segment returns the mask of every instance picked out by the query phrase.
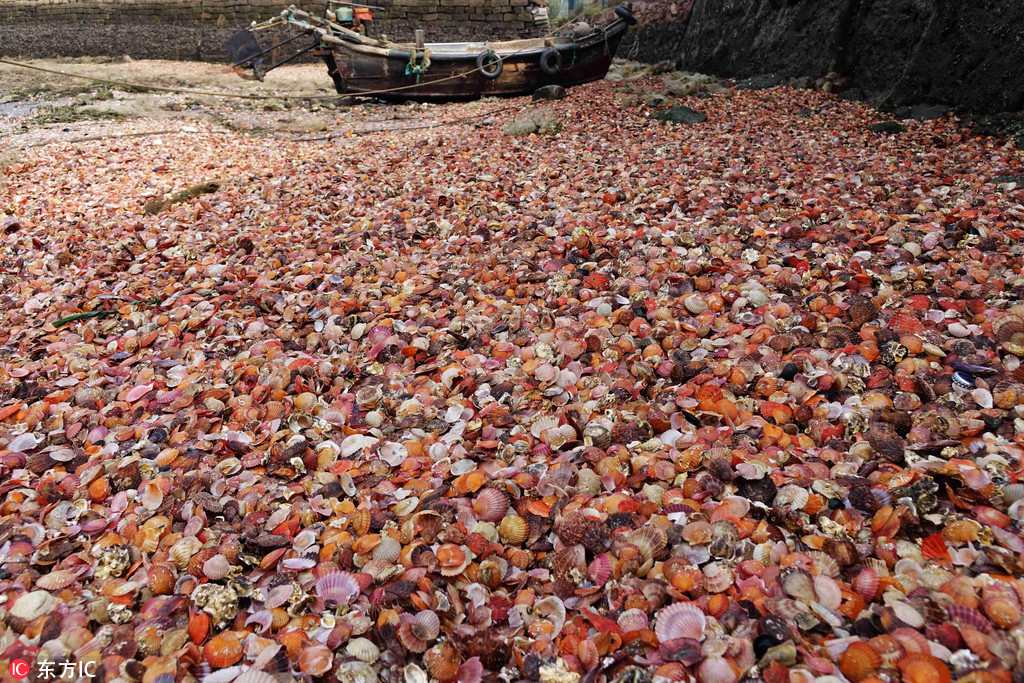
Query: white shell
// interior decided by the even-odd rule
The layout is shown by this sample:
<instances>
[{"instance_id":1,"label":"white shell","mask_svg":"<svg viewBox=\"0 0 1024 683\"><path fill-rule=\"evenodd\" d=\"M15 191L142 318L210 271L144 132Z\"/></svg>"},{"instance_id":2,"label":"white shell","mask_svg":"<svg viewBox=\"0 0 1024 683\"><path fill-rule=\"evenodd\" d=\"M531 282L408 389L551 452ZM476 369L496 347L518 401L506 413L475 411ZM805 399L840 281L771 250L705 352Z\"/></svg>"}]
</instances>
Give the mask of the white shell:
<instances>
[{"instance_id":1,"label":"white shell","mask_svg":"<svg viewBox=\"0 0 1024 683\"><path fill-rule=\"evenodd\" d=\"M347 654L369 664L376 662L380 656L380 650L373 642L366 638L361 637L350 640L347 644L345 650Z\"/></svg>"},{"instance_id":2,"label":"white shell","mask_svg":"<svg viewBox=\"0 0 1024 683\"><path fill-rule=\"evenodd\" d=\"M50 613L56 606L58 602L50 593L44 590L38 590L26 593L20 596L11 607L9 612L10 616L29 621Z\"/></svg>"},{"instance_id":3,"label":"white shell","mask_svg":"<svg viewBox=\"0 0 1024 683\"><path fill-rule=\"evenodd\" d=\"M392 467L400 466L408 457L408 452L405 446L400 443L392 442L386 442L379 448L379 455L382 460Z\"/></svg>"},{"instance_id":4,"label":"white shell","mask_svg":"<svg viewBox=\"0 0 1024 683\"><path fill-rule=\"evenodd\" d=\"M342 457L349 457L362 450L377 443L378 438L362 434L351 434L344 439L340 445Z\"/></svg>"}]
</instances>

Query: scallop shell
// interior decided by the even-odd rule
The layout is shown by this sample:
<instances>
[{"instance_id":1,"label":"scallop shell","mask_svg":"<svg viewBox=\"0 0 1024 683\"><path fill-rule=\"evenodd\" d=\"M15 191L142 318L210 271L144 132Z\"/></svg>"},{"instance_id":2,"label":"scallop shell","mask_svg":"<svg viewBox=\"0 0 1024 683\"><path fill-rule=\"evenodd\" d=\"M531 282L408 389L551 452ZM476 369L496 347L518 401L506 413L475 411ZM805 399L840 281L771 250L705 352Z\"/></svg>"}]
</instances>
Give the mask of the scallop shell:
<instances>
[{"instance_id":1,"label":"scallop shell","mask_svg":"<svg viewBox=\"0 0 1024 683\"><path fill-rule=\"evenodd\" d=\"M53 570L46 574L42 575L37 579L35 584L37 588L52 591L59 591L75 583L79 575L78 572L65 569L60 570Z\"/></svg>"},{"instance_id":2,"label":"scallop shell","mask_svg":"<svg viewBox=\"0 0 1024 683\"><path fill-rule=\"evenodd\" d=\"M703 568L704 578L704 586L707 591L711 593L720 593L726 591L732 586L734 579L734 575L732 570L727 564L720 562L714 562L707 565Z\"/></svg>"},{"instance_id":3,"label":"scallop shell","mask_svg":"<svg viewBox=\"0 0 1024 683\"><path fill-rule=\"evenodd\" d=\"M303 648L298 661L300 671L309 676L321 676L329 671L333 662L333 654L330 649L321 645L315 645Z\"/></svg>"},{"instance_id":4,"label":"scallop shell","mask_svg":"<svg viewBox=\"0 0 1024 683\"><path fill-rule=\"evenodd\" d=\"M856 575L851 584L852 588L860 595L867 600L872 600L877 594L880 583L880 578L877 571L873 568L869 567L865 567Z\"/></svg>"},{"instance_id":5,"label":"scallop shell","mask_svg":"<svg viewBox=\"0 0 1024 683\"><path fill-rule=\"evenodd\" d=\"M241 640L233 632L227 631L215 636L209 640L203 649L203 654L206 661L212 668L222 668L234 665L241 660L243 653L243 646Z\"/></svg>"},{"instance_id":6,"label":"scallop shell","mask_svg":"<svg viewBox=\"0 0 1024 683\"><path fill-rule=\"evenodd\" d=\"M504 542L513 545L520 545L527 540L529 533L529 525L525 519L516 515L506 515L501 521L498 527L498 532Z\"/></svg>"},{"instance_id":7,"label":"scallop shell","mask_svg":"<svg viewBox=\"0 0 1024 683\"><path fill-rule=\"evenodd\" d=\"M835 580L830 577L823 575L818 575L813 578L813 584L814 592L819 603L831 610L838 610L842 601L842 590Z\"/></svg>"},{"instance_id":8,"label":"scallop shell","mask_svg":"<svg viewBox=\"0 0 1024 683\"><path fill-rule=\"evenodd\" d=\"M438 562L440 573L444 576L456 576L462 573L467 568L470 563L472 558L470 552L465 548L458 545L449 543L439 546L435 552L435 556Z\"/></svg>"},{"instance_id":9,"label":"scallop shell","mask_svg":"<svg viewBox=\"0 0 1024 683\"><path fill-rule=\"evenodd\" d=\"M397 540L389 536L384 536L376 547L372 550L372 558L378 561L388 563L393 563L397 561L402 549L401 543Z\"/></svg>"},{"instance_id":10,"label":"scallop shell","mask_svg":"<svg viewBox=\"0 0 1024 683\"><path fill-rule=\"evenodd\" d=\"M51 613L60 602L44 590L37 590L20 595L9 609L9 616L26 621L31 621L41 616Z\"/></svg>"},{"instance_id":11,"label":"scallop shell","mask_svg":"<svg viewBox=\"0 0 1024 683\"><path fill-rule=\"evenodd\" d=\"M706 627L706 618L704 612L698 607L691 603L676 603L664 608L655 615L655 633L660 643L664 643L684 638L690 638L698 641L703 639Z\"/></svg>"},{"instance_id":12,"label":"scallop shell","mask_svg":"<svg viewBox=\"0 0 1024 683\"><path fill-rule=\"evenodd\" d=\"M920 653L911 653L902 658L897 664L902 676L903 683L951 683L952 675L945 663L930 654Z\"/></svg>"},{"instance_id":13,"label":"scallop shell","mask_svg":"<svg viewBox=\"0 0 1024 683\"><path fill-rule=\"evenodd\" d=\"M961 605L955 604L946 608L950 621L955 624L967 626L986 634L991 632L991 623L982 613L975 609Z\"/></svg>"},{"instance_id":14,"label":"scallop shell","mask_svg":"<svg viewBox=\"0 0 1024 683\"><path fill-rule=\"evenodd\" d=\"M316 593L322 600L338 605L348 605L361 591L360 585L351 573L340 571L333 571L321 577L316 583Z\"/></svg>"},{"instance_id":15,"label":"scallop shell","mask_svg":"<svg viewBox=\"0 0 1024 683\"><path fill-rule=\"evenodd\" d=\"M177 568L183 570L187 568L189 561L202 547L202 543L196 536L185 536L172 545L168 553L171 560Z\"/></svg>"},{"instance_id":16,"label":"scallop shell","mask_svg":"<svg viewBox=\"0 0 1024 683\"><path fill-rule=\"evenodd\" d=\"M555 526L555 532L561 541L567 545L574 545L582 543L586 535L589 531L597 522L581 512L574 512L559 519Z\"/></svg>"},{"instance_id":17,"label":"scallop shell","mask_svg":"<svg viewBox=\"0 0 1024 683\"><path fill-rule=\"evenodd\" d=\"M1024 337L1024 318L1014 314L1010 314L997 319L993 324L993 332L996 340L1002 343L1010 342L1020 344L1021 337Z\"/></svg>"},{"instance_id":18,"label":"scallop shell","mask_svg":"<svg viewBox=\"0 0 1024 683\"><path fill-rule=\"evenodd\" d=\"M780 582L784 592L789 596L806 604L812 604L816 599L813 581L807 573L799 569L791 568L783 571L780 577Z\"/></svg>"},{"instance_id":19,"label":"scallop shell","mask_svg":"<svg viewBox=\"0 0 1024 683\"><path fill-rule=\"evenodd\" d=\"M586 567L584 549L581 545L565 546L554 553L551 559L551 568L556 580L562 581L566 583L578 584L584 575L584 571Z\"/></svg>"},{"instance_id":20,"label":"scallop shell","mask_svg":"<svg viewBox=\"0 0 1024 683\"><path fill-rule=\"evenodd\" d=\"M415 653L420 653L425 652L430 645L429 641L423 639L417 636L413 629L414 623L410 617L404 617L402 622L396 630L397 637L404 647L408 650Z\"/></svg>"},{"instance_id":21,"label":"scallop shell","mask_svg":"<svg viewBox=\"0 0 1024 683\"><path fill-rule=\"evenodd\" d=\"M830 555L824 552L818 551L810 551L806 554L812 558L815 570L818 574L832 578L838 577L841 569L838 562Z\"/></svg>"},{"instance_id":22,"label":"scallop shell","mask_svg":"<svg viewBox=\"0 0 1024 683\"><path fill-rule=\"evenodd\" d=\"M412 630L417 637L425 641L432 641L436 639L440 633L440 620L438 616L434 611L428 610L422 610L413 617Z\"/></svg>"},{"instance_id":23,"label":"scallop shell","mask_svg":"<svg viewBox=\"0 0 1024 683\"><path fill-rule=\"evenodd\" d=\"M450 643L444 642L436 645L424 654L423 661L429 674L442 683L453 681L457 678L461 661L458 653Z\"/></svg>"},{"instance_id":24,"label":"scallop shell","mask_svg":"<svg viewBox=\"0 0 1024 683\"><path fill-rule=\"evenodd\" d=\"M1020 605L1011 592L1010 594L994 594L988 595L982 599L982 610L991 622L999 628L1010 629L1018 625L1021 621L1022 613Z\"/></svg>"},{"instance_id":25,"label":"scallop shell","mask_svg":"<svg viewBox=\"0 0 1024 683\"><path fill-rule=\"evenodd\" d=\"M360 537L365 535L369 532L371 525L371 514L369 510L360 508L354 511L350 516L350 526L354 534Z\"/></svg>"},{"instance_id":26,"label":"scallop shell","mask_svg":"<svg viewBox=\"0 0 1024 683\"><path fill-rule=\"evenodd\" d=\"M366 638L361 637L350 640L346 645L345 651L348 655L368 664L374 664L380 657L380 649L370 640Z\"/></svg>"},{"instance_id":27,"label":"scallop shell","mask_svg":"<svg viewBox=\"0 0 1024 683\"><path fill-rule=\"evenodd\" d=\"M808 490L802 487L791 484L779 488L773 501L773 507L787 508L792 511L797 511L802 510L809 500L810 494Z\"/></svg>"},{"instance_id":28,"label":"scallop shell","mask_svg":"<svg viewBox=\"0 0 1024 683\"><path fill-rule=\"evenodd\" d=\"M493 488L485 488L478 493L472 504L473 510L478 519L486 521L496 522L503 519L509 508L509 500L507 494L500 490Z\"/></svg>"},{"instance_id":29,"label":"scallop shell","mask_svg":"<svg viewBox=\"0 0 1024 683\"><path fill-rule=\"evenodd\" d=\"M735 683L738 679L734 666L727 658L720 656L709 656L703 660L697 670L697 680L701 683Z\"/></svg>"},{"instance_id":30,"label":"scallop shell","mask_svg":"<svg viewBox=\"0 0 1024 683\"><path fill-rule=\"evenodd\" d=\"M661 529L655 526L647 525L629 534L629 542L636 546L641 552L646 560L650 561L655 558L666 548L668 540L667 534Z\"/></svg>"},{"instance_id":31,"label":"scallop shell","mask_svg":"<svg viewBox=\"0 0 1024 683\"><path fill-rule=\"evenodd\" d=\"M607 553L603 553L594 558L588 567L587 571L587 575L596 586L604 586L611 577L613 572L613 564L611 556Z\"/></svg>"},{"instance_id":32,"label":"scallop shell","mask_svg":"<svg viewBox=\"0 0 1024 683\"><path fill-rule=\"evenodd\" d=\"M905 653L911 653L916 652L927 653L931 653L931 647L928 640L919 630L905 627L901 627L893 630L891 634L895 639L899 641Z\"/></svg>"},{"instance_id":33,"label":"scallop shell","mask_svg":"<svg viewBox=\"0 0 1024 683\"><path fill-rule=\"evenodd\" d=\"M904 655L904 649L899 640L889 634L883 634L870 639L867 643L881 656L883 666L889 667Z\"/></svg>"},{"instance_id":34,"label":"scallop shell","mask_svg":"<svg viewBox=\"0 0 1024 683\"><path fill-rule=\"evenodd\" d=\"M839 667L845 677L855 683L874 675L882 664L882 656L867 643L862 641L857 641L850 644L839 658Z\"/></svg>"},{"instance_id":35,"label":"scallop shell","mask_svg":"<svg viewBox=\"0 0 1024 683\"><path fill-rule=\"evenodd\" d=\"M532 424L530 430L531 434L536 438L540 439L544 432L551 429L556 429L560 423L558 417L544 416L535 420Z\"/></svg>"},{"instance_id":36,"label":"scallop shell","mask_svg":"<svg viewBox=\"0 0 1024 683\"><path fill-rule=\"evenodd\" d=\"M649 620L645 611L637 608L633 608L622 611L617 620L618 626L626 633L647 629L649 625Z\"/></svg>"},{"instance_id":37,"label":"scallop shell","mask_svg":"<svg viewBox=\"0 0 1024 683\"><path fill-rule=\"evenodd\" d=\"M534 603L534 609L531 610L535 618L541 618L551 623L553 629L549 636L554 639L558 637L565 625L565 605L557 595L549 595L549 596Z\"/></svg>"}]
</instances>

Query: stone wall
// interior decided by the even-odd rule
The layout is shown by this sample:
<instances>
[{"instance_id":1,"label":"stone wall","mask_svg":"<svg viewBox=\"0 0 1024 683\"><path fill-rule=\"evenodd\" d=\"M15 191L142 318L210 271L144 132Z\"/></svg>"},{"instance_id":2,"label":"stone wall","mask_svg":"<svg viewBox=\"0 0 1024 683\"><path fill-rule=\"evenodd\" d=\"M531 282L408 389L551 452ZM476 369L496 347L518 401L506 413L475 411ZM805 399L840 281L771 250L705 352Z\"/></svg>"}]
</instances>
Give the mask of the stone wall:
<instances>
[{"instance_id":1,"label":"stone wall","mask_svg":"<svg viewBox=\"0 0 1024 683\"><path fill-rule=\"evenodd\" d=\"M886 106L925 103L950 105L977 112L1017 111L1024 108L1024 0L695 0L686 18L674 24L659 18L647 29L656 48L644 55L647 60L673 59L685 69L738 78L768 75L778 78L819 77L834 71L846 78L852 95L863 96ZM678 9L687 3L649 0L656 8ZM651 22L652 13L636 12L641 22Z\"/></svg>"},{"instance_id":2,"label":"stone wall","mask_svg":"<svg viewBox=\"0 0 1024 683\"><path fill-rule=\"evenodd\" d=\"M0 0L0 54L11 56L62 56L129 55L135 58L155 58L220 60L225 58L223 44L233 32L255 20L270 18L290 3L310 11L323 12L326 2L274 0ZM415 28L425 28L428 42L526 37L543 33L544 29L535 26L529 5L539 0L374 0L368 3L384 7L375 13L374 34L385 33L392 39L410 39Z\"/></svg>"}]
</instances>

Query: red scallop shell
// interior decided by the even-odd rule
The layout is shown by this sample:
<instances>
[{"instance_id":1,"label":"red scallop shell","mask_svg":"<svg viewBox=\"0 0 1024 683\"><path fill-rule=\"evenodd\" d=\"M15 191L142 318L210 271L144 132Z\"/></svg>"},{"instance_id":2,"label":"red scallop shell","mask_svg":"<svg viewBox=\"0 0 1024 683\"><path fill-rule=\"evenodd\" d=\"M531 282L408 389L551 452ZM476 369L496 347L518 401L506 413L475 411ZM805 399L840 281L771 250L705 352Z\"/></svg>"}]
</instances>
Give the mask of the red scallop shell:
<instances>
[{"instance_id":1,"label":"red scallop shell","mask_svg":"<svg viewBox=\"0 0 1024 683\"><path fill-rule=\"evenodd\" d=\"M921 545L922 556L928 559L944 562L951 562L951 557L948 548L941 532L930 535L923 539Z\"/></svg>"}]
</instances>

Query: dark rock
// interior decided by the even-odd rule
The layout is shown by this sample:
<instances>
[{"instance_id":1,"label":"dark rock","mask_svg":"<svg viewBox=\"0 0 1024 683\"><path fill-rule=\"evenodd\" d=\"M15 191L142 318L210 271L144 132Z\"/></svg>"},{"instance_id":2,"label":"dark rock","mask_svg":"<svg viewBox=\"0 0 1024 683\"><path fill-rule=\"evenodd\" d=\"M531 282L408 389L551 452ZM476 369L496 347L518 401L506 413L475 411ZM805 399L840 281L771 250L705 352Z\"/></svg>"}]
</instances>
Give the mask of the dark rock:
<instances>
[{"instance_id":1,"label":"dark rock","mask_svg":"<svg viewBox=\"0 0 1024 683\"><path fill-rule=\"evenodd\" d=\"M769 88L759 74L777 74L784 78L807 76L817 79L834 72L847 77L849 87L861 90L874 101L901 106L922 102L950 105L981 112L1013 111L1024 108L1024 41L1020 41L1020 28L1024 23L1024 4L1017 0L986 0L982 2L943 2L933 0L696 0L686 22L685 34L680 42L682 68L741 79L756 77L751 84Z\"/></svg>"},{"instance_id":2,"label":"dark rock","mask_svg":"<svg viewBox=\"0 0 1024 683\"><path fill-rule=\"evenodd\" d=\"M869 125L868 129L873 132L883 134L898 134L903 132L906 130L903 125L895 121L882 121Z\"/></svg>"},{"instance_id":3,"label":"dark rock","mask_svg":"<svg viewBox=\"0 0 1024 683\"><path fill-rule=\"evenodd\" d=\"M786 381L792 381L799 372L799 367L794 363L788 361L779 373L780 378Z\"/></svg>"},{"instance_id":4,"label":"dark rock","mask_svg":"<svg viewBox=\"0 0 1024 683\"><path fill-rule=\"evenodd\" d=\"M759 90L777 87L786 83L787 78L774 72L769 74L760 74L738 81L736 85L737 89L744 90Z\"/></svg>"},{"instance_id":5,"label":"dark rock","mask_svg":"<svg viewBox=\"0 0 1024 683\"><path fill-rule=\"evenodd\" d=\"M677 106L655 114L654 118L661 121L666 121L677 124L681 123L690 124L694 124L703 122L707 120L707 116L703 113L683 106Z\"/></svg>"},{"instance_id":6,"label":"dark rock","mask_svg":"<svg viewBox=\"0 0 1024 683\"><path fill-rule=\"evenodd\" d=\"M658 107L666 103L667 97L664 93L656 92L651 92L644 95L643 100L645 105L652 107Z\"/></svg>"},{"instance_id":7,"label":"dark rock","mask_svg":"<svg viewBox=\"0 0 1024 683\"><path fill-rule=\"evenodd\" d=\"M565 98L567 94L566 88L561 85L554 84L543 86L534 91L532 98L534 100L559 100Z\"/></svg>"},{"instance_id":8,"label":"dark rock","mask_svg":"<svg viewBox=\"0 0 1024 683\"><path fill-rule=\"evenodd\" d=\"M919 121L927 121L941 118L951 112L951 107L943 105L932 105L918 104L910 107L906 109L902 118L907 118Z\"/></svg>"},{"instance_id":9,"label":"dark rock","mask_svg":"<svg viewBox=\"0 0 1024 683\"><path fill-rule=\"evenodd\" d=\"M996 184L1015 184L1021 187L1024 187L1024 173L1019 175L1005 175L997 176L992 179L992 182Z\"/></svg>"}]
</instances>

